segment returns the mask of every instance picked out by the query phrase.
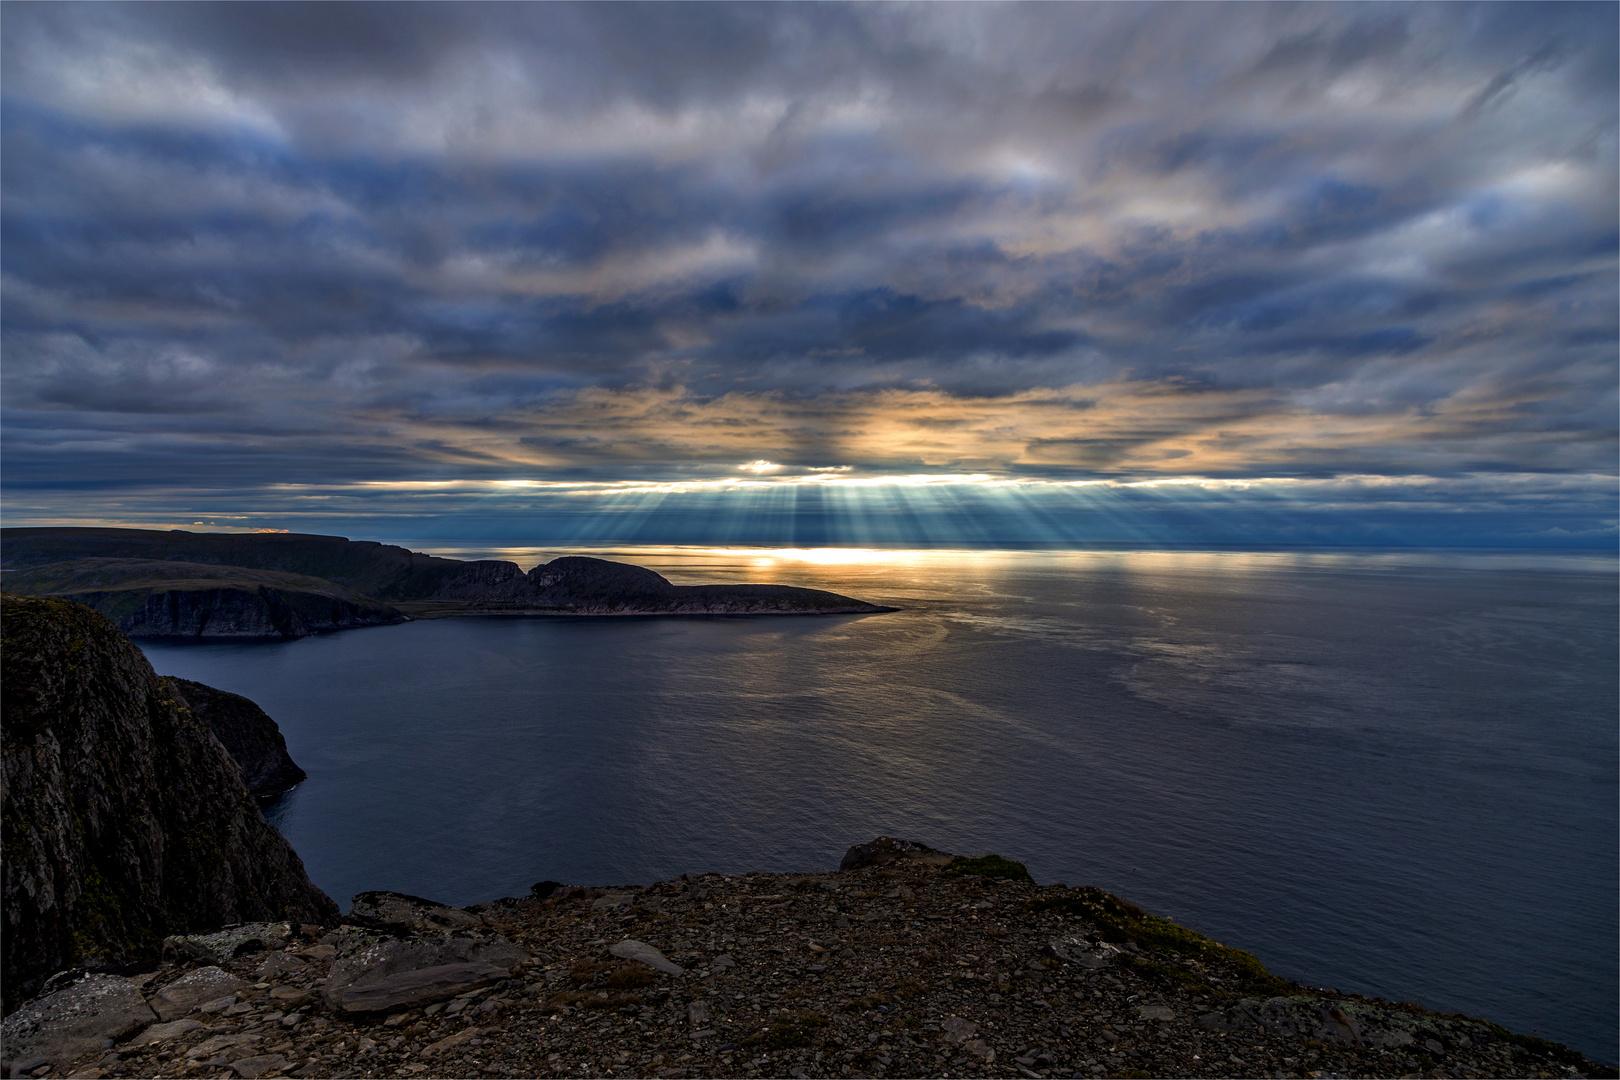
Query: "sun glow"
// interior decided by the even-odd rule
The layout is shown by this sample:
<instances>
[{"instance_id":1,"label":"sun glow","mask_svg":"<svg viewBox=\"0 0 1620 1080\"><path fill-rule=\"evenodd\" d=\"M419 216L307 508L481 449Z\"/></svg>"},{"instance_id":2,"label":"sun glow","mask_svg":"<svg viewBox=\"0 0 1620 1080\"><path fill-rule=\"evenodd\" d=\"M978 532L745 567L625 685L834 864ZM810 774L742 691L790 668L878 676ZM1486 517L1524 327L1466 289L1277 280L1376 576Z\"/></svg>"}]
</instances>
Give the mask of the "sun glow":
<instances>
[{"instance_id":1,"label":"sun glow","mask_svg":"<svg viewBox=\"0 0 1620 1080\"><path fill-rule=\"evenodd\" d=\"M598 480L480 479L369 481L329 484L275 484L269 489L282 492L367 491L402 493L534 491L585 495L653 493L670 494L749 489L786 488L805 485L828 488L931 488L964 486L980 488L1033 489L1136 488L1195 487L1207 490L1237 490L1297 483L1296 478L1264 477L1234 479L1193 476L1163 477L1142 480L1113 478L1077 480L998 476L987 473L923 473L856 476L819 467L802 473L767 478L734 476L709 479L635 480ZM786 467L762 460L738 467L762 474Z\"/></svg>"}]
</instances>

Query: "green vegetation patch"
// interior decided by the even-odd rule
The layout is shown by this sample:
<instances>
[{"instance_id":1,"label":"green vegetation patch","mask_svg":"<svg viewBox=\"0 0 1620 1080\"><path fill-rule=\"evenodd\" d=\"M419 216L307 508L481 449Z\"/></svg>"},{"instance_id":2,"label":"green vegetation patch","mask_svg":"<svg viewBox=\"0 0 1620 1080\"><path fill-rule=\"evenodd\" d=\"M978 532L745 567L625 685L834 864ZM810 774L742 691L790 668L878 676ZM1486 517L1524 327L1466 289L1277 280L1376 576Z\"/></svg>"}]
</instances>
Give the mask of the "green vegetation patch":
<instances>
[{"instance_id":1,"label":"green vegetation patch","mask_svg":"<svg viewBox=\"0 0 1620 1080\"><path fill-rule=\"evenodd\" d=\"M1034 901L1035 908L1084 918L1093 923L1102 940L1116 943L1134 942L1142 947L1174 953L1207 963L1215 963L1237 969L1243 992L1277 994L1289 990L1292 984L1271 974L1257 958L1245 951L1228 947L1097 888L1089 887L1072 890L1064 895L1044 898Z\"/></svg>"},{"instance_id":2,"label":"green vegetation patch","mask_svg":"<svg viewBox=\"0 0 1620 1080\"><path fill-rule=\"evenodd\" d=\"M968 874L997 879L1009 879L1034 883L1024 863L1007 859L995 853L973 858L959 857L946 866L946 872L961 874Z\"/></svg>"}]
</instances>

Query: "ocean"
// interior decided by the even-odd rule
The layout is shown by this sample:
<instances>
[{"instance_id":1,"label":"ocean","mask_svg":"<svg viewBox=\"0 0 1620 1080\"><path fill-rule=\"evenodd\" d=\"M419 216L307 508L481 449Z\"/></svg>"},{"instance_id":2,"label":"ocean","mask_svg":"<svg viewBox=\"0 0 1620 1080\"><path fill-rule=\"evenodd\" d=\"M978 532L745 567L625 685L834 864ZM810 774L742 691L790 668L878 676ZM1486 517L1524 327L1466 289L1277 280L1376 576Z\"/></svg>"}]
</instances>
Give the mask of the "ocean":
<instances>
[{"instance_id":1,"label":"ocean","mask_svg":"<svg viewBox=\"0 0 1620 1080\"><path fill-rule=\"evenodd\" d=\"M340 906L363 889L393 889L460 905L527 892L531 883L642 884L687 872L834 869L846 847L885 833L964 853L996 852L1025 861L1038 881L1098 885L1257 956L1282 977L1484 1017L1616 1063L1620 940L1620 680L1616 558L1542 553L778 550L638 547L569 551L400 542L442 555L511 558L525 568L563 553L592 554L652 567L678 583L768 581L830 589L903 610L863 617L446 619L354 630L284 643L141 644L157 670L247 695L270 712L309 779L266 811Z\"/></svg>"}]
</instances>

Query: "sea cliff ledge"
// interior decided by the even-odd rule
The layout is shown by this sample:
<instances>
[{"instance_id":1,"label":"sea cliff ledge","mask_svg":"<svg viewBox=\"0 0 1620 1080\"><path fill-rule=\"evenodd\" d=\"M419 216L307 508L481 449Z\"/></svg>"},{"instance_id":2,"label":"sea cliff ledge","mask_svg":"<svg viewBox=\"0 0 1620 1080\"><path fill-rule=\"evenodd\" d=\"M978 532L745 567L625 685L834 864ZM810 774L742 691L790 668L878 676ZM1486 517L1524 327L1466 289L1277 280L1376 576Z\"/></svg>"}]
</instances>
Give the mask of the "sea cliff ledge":
<instances>
[{"instance_id":1,"label":"sea cliff ledge","mask_svg":"<svg viewBox=\"0 0 1620 1080\"><path fill-rule=\"evenodd\" d=\"M341 925L245 924L220 933L171 938L163 962L123 975L88 975L6 1019L7 1048L33 1057L7 1062L8 1076L42 1065L40 1020L70 1013L74 996L119 1002L117 1043L90 1029L72 1047L60 1041L48 1075L263 1077L707 1077L1614 1076L1614 1071L1559 1045L1515 1034L1488 1022L1286 982L1245 953L1223 946L1096 889L1035 884L1018 863L995 856L968 859L882 838L854 848L836 873L693 874L647 886L588 888L542 882L530 894L457 909L397 893L362 893Z\"/></svg>"}]
</instances>

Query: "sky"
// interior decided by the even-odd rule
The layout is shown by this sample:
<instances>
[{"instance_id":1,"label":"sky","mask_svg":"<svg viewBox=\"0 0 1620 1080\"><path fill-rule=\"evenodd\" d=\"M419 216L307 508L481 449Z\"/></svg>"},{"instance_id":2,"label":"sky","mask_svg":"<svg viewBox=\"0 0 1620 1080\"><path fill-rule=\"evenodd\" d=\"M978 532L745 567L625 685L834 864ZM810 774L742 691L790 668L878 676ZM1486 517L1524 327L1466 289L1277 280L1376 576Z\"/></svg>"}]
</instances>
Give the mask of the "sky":
<instances>
[{"instance_id":1,"label":"sky","mask_svg":"<svg viewBox=\"0 0 1620 1080\"><path fill-rule=\"evenodd\" d=\"M1620 316L1616 4L255 4L44 4L7 0L0 10L0 501L6 524L112 524L571 541L1308 543L1616 545Z\"/></svg>"}]
</instances>

